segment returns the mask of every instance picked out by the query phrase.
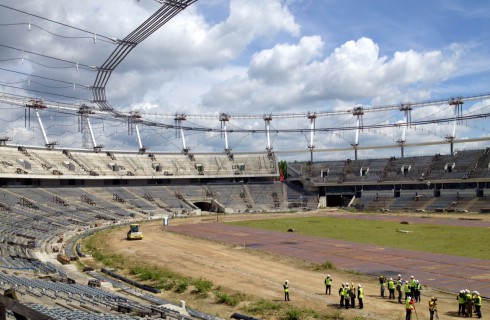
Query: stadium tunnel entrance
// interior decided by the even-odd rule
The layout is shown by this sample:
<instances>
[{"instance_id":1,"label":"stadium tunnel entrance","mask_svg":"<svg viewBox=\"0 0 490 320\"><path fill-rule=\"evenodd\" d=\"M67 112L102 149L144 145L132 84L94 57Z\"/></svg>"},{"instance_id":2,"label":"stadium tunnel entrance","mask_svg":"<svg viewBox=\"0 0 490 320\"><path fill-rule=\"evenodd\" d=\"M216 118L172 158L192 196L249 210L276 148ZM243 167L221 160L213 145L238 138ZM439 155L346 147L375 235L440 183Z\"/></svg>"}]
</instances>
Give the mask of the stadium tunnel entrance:
<instances>
[{"instance_id":1,"label":"stadium tunnel entrance","mask_svg":"<svg viewBox=\"0 0 490 320\"><path fill-rule=\"evenodd\" d=\"M326 194L326 201L327 207L344 207L348 206L350 202L351 202L354 196L354 194Z\"/></svg>"},{"instance_id":2,"label":"stadium tunnel entrance","mask_svg":"<svg viewBox=\"0 0 490 320\"><path fill-rule=\"evenodd\" d=\"M217 213L225 213L229 210L215 199L211 199L213 200L203 200L193 201L192 203L194 206L202 211L212 212Z\"/></svg>"},{"instance_id":3,"label":"stadium tunnel entrance","mask_svg":"<svg viewBox=\"0 0 490 320\"><path fill-rule=\"evenodd\" d=\"M200 201L196 202L193 202L193 203L195 206L203 211L211 212L215 212L217 211L212 211L213 206L211 202L205 201Z\"/></svg>"}]
</instances>

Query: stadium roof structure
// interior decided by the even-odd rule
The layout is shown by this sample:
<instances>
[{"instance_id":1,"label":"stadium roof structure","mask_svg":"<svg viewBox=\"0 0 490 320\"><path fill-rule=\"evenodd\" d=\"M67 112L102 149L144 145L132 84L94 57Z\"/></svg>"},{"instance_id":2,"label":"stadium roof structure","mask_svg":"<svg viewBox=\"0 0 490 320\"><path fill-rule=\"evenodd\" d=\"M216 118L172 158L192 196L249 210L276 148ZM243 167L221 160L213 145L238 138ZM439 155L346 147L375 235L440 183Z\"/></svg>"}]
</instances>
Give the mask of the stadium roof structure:
<instances>
[{"instance_id":1,"label":"stadium roof structure","mask_svg":"<svg viewBox=\"0 0 490 320\"><path fill-rule=\"evenodd\" d=\"M341 152L354 152L357 160L357 150L400 149L403 157L405 148L428 146L449 145L452 154L454 144L490 141L490 136L486 130L485 119L490 116L490 93L451 97L446 99L415 102L411 101L381 106L356 105L337 108L333 111L322 110L290 113L270 113L231 114L225 110L214 114L187 114L179 112L164 114L146 114L141 110L123 111L114 109L107 99L105 90L112 73L136 46L197 0L154 0L161 5L156 12L121 40L66 25L62 26L86 34L95 41L104 41L116 46L100 67L78 63L4 44L0 46L13 51L20 51L35 64L37 58L53 60L95 73L94 83L90 86L41 75L35 75L0 67L2 72L12 72L28 78L28 82L41 81L92 91L92 98L73 97L55 90L45 91L2 82L2 92L0 96L0 107L3 111L1 119L0 144L43 145L49 148L79 148L99 150L106 147L112 149L136 149L141 152L148 150L166 152L187 153L191 150L204 153L260 153L269 152L288 154L310 153L311 161L314 153ZM1 7L54 23L61 23L2 5ZM472 137L467 131L468 126L473 129ZM34 114L38 122L30 123ZM263 121L263 127L257 124Z\"/></svg>"}]
</instances>

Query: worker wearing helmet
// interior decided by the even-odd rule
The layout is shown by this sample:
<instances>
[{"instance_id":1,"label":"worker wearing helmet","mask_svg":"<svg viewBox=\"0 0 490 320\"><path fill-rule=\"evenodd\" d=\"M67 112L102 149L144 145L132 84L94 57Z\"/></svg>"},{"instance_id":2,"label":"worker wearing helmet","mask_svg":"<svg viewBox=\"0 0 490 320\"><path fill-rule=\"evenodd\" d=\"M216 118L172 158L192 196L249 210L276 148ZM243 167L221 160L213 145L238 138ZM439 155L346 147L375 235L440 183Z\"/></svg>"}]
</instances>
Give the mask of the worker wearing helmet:
<instances>
[{"instance_id":1,"label":"worker wearing helmet","mask_svg":"<svg viewBox=\"0 0 490 320\"><path fill-rule=\"evenodd\" d=\"M416 280L412 274L411 278L410 283L411 296L415 299L416 295L415 297Z\"/></svg>"},{"instance_id":2,"label":"worker wearing helmet","mask_svg":"<svg viewBox=\"0 0 490 320\"><path fill-rule=\"evenodd\" d=\"M345 287L344 289L345 284L343 283L342 283L340 288L339 289L339 293L338 291L340 298L340 308L344 307L344 291Z\"/></svg>"},{"instance_id":3,"label":"worker wearing helmet","mask_svg":"<svg viewBox=\"0 0 490 320\"><path fill-rule=\"evenodd\" d=\"M416 280L415 289L415 301L420 303L421 299L421 293L422 285L421 285L419 280Z\"/></svg>"},{"instance_id":4,"label":"worker wearing helmet","mask_svg":"<svg viewBox=\"0 0 490 320\"><path fill-rule=\"evenodd\" d=\"M362 284L358 284L358 288L357 290L359 306L360 309L363 309L363 302L364 290L361 285ZM480 299L481 301L481 298Z\"/></svg>"},{"instance_id":5,"label":"worker wearing helmet","mask_svg":"<svg viewBox=\"0 0 490 320\"><path fill-rule=\"evenodd\" d=\"M407 297L410 296L411 296L411 289L410 285L408 281L405 281L404 288L405 296L405 300L407 300Z\"/></svg>"},{"instance_id":6,"label":"worker wearing helmet","mask_svg":"<svg viewBox=\"0 0 490 320\"><path fill-rule=\"evenodd\" d=\"M430 316L430 320L434 320L434 315L437 311L437 298L433 297L432 297L429 302L429 308Z\"/></svg>"},{"instance_id":7,"label":"worker wearing helmet","mask_svg":"<svg viewBox=\"0 0 490 320\"><path fill-rule=\"evenodd\" d=\"M379 278L380 288L380 296L383 298L385 298L385 285L386 279L382 274Z\"/></svg>"},{"instance_id":8,"label":"worker wearing helmet","mask_svg":"<svg viewBox=\"0 0 490 320\"><path fill-rule=\"evenodd\" d=\"M466 314L466 297L465 290L460 290L459 294L457 295L458 305L459 305L458 310L458 316L463 315L461 316L465 316Z\"/></svg>"},{"instance_id":9,"label":"worker wearing helmet","mask_svg":"<svg viewBox=\"0 0 490 320\"><path fill-rule=\"evenodd\" d=\"M402 303L402 292L403 280L401 278L397 281L396 285L396 289L398 293L398 302L401 303Z\"/></svg>"},{"instance_id":10,"label":"worker wearing helmet","mask_svg":"<svg viewBox=\"0 0 490 320\"><path fill-rule=\"evenodd\" d=\"M478 318L482 318L481 309L482 298L481 297L479 293L480 292L475 291L473 297L473 301L475 308L475 313L476 313Z\"/></svg>"},{"instance_id":11,"label":"worker wearing helmet","mask_svg":"<svg viewBox=\"0 0 490 320\"><path fill-rule=\"evenodd\" d=\"M331 295L331 291L332 279L330 275L328 273L324 281L326 289L325 294Z\"/></svg>"},{"instance_id":12,"label":"worker wearing helmet","mask_svg":"<svg viewBox=\"0 0 490 320\"><path fill-rule=\"evenodd\" d=\"M395 299L395 283L393 279L394 278L390 278L388 282L389 295L389 299Z\"/></svg>"},{"instance_id":13,"label":"worker wearing helmet","mask_svg":"<svg viewBox=\"0 0 490 320\"><path fill-rule=\"evenodd\" d=\"M411 320L412 311L414 310L414 303L415 303L413 299L409 296L408 295L406 300L405 300L406 318L405 320Z\"/></svg>"},{"instance_id":14,"label":"worker wearing helmet","mask_svg":"<svg viewBox=\"0 0 490 320\"><path fill-rule=\"evenodd\" d=\"M289 282L287 279L283 285L284 292L285 296L285 301L290 301L289 294Z\"/></svg>"},{"instance_id":15,"label":"worker wearing helmet","mask_svg":"<svg viewBox=\"0 0 490 320\"><path fill-rule=\"evenodd\" d=\"M470 292L470 290L466 289L465 291L466 297L466 301L465 299L466 305L466 316L468 317L472 317L473 301L472 295Z\"/></svg>"}]
</instances>

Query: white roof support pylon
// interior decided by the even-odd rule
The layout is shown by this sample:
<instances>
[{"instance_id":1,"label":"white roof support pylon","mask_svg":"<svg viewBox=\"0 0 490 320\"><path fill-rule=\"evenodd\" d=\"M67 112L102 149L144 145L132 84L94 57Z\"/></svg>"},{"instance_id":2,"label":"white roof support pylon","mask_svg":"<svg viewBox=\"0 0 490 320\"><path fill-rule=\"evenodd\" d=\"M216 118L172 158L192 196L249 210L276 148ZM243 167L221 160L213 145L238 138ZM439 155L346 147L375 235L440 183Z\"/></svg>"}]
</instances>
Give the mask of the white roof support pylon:
<instances>
[{"instance_id":1,"label":"white roof support pylon","mask_svg":"<svg viewBox=\"0 0 490 320\"><path fill-rule=\"evenodd\" d=\"M454 117L452 134L447 136L446 135L446 139L450 144L450 154L453 155L454 153L454 147L453 143L455 138L456 138L456 128L457 124L461 124L462 122L463 110L463 102L462 98L451 98L448 104L454 106Z\"/></svg>"},{"instance_id":2,"label":"white roof support pylon","mask_svg":"<svg viewBox=\"0 0 490 320\"><path fill-rule=\"evenodd\" d=\"M186 120L186 115L184 114L176 114L174 119L177 127L178 127L182 141L182 150L184 154L188 154L190 150L191 149L187 147L185 138L184 129L182 125L182 122Z\"/></svg>"},{"instance_id":3,"label":"white roof support pylon","mask_svg":"<svg viewBox=\"0 0 490 320\"><path fill-rule=\"evenodd\" d=\"M317 116L315 112L310 113L309 111L307 117L309 119L310 125L310 143L308 146L308 147L310 150L310 162L313 163L313 150L315 147L314 142L315 128L316 120Z\"/></svg>"},{"instance_id":4,"label":"white roof support pylon","mask_svg":"<svg viewBox=\"0 0 490 320\"><path fill-rule=\"evenodd\" d=\"M352 114L357 117L356 124L355 140L352 146L354 148L355 156L355 160L359 159L358 158L358 157L359 135L362 128L363 122L363 116L364 114L363 107L359 106L353 110Z\"/></svg>"},{"instance_id":5,"label":"white roof support pylon","mask_svg":"<svg viewBox=\"0 0 490 320\"><path fill-rule=\"evenodd\" d=\"M230 120L230 116L224 113L222 113L219 118L219 120L221 124L221 134L225 141L225 150L224 148L225 153L230 154L231 154L231 148L229 147L228 140L227 122Z\"/></svg>"},{"instance_id":6,"label":"white roof support pylon","mask_svg":"<svg viewBox=\"0 0 490 320\"><path fill-rule=\"evenodd\" d=\"M48 145L49 143L44 127L42 120L39 113L37 109L35 111L40 127L45 143L45 145Z\"/></svg>"},{"instance_id":7,"label":"white roof support pylon","mask_svg":"<svg viewBox=\"0 0 490 320\"><path fill-rule=\"evenodd\" d=\"M272 116L270 115L264 115L263 120L264 118L266 130L267 144L266 150L270 153L272 152L272 147L270 137L270 123L272 120Z\"/></svg>"},{"instance_id":8,"label":"white roof support pylon","mask_svg":"<svg viewBox=\"0 0 490 320\"><path fill-rule=\"evenodd\" d=\"M93 148L95 149L97 148L97 144L95 138L91 124L90 119L87 117L86 119L88 126L90 134L92 140Z\"/></svg>"},{"instance_id":9,"label":"white roof support pylon","mask_svg":"<svg viewBox=\"0 0 490 320\"><path fill-rule=\"evenodd\" d=\"M143 146L139 130L139 126L137 125L135 125L135 126L137 137L138 142L139 146L139 151L140 153L144 153L146 150L146 148L147 147Z\"/></svg>"},{"instance_id":10,"label":"white roof support pylon","mask_svg":"<svg viewBox=\"0 0 490 320\"><path fill-rule=\"evenodd\" d=\"M411 125L411 110L412 112L411 104L402 104L399 110L404 112L404 123L402 126L402 133L401 138L397 141L401 149L401 158L404 158L404 148L406 140L406 132L407 128Z\"/></svg>"}]
</instances>

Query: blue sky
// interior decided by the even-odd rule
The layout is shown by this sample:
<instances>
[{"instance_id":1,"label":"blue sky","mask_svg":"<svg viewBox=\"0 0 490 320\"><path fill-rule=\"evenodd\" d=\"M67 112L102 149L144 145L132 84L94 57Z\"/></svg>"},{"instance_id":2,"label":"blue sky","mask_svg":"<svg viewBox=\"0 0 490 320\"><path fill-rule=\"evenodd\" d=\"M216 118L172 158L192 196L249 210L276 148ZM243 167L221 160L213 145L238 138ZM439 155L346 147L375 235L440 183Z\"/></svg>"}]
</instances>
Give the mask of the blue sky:
<instances>
[{"instance_id":1,"label":"blue sky","mask_svg":"<svg viewBox=\"0 0 490 320\"><path fill-rule=\"evenodd\" d=\"M227 113L233 115L345 110L361 104L365 107L490 93L490 4L486 1L395 1L231 0L199 0L139 45L113 73L106 89L109 103L120 111L138 110L152 119L159 119L156 114L170 115L180 112L190 115ZM108 0L103 2L92 0L74 3L60 0L32 0L24 1L4 0L5 5L111 37L122 38L158 9L159 3L151 0ZM7 45L90 65L100 65L115 47L101 41L61 39L34 28L30 31L21 26L1 26L0 44ZM43 68L26 61L2 61L0 67L90 85L95 74ZM430 141L441 139L452 130L452 124L407 130L407 141ZM180 144L173 131L155 133L151 128L144 136L151 148L178 151ZM347 147L353 142L354 132L338 132L331 134L318 134L315 141L318 148ZM363 132L361 142L366 145L391 144L399 138L401 130L392 129L381 132ZM275 150L305 149L309 139L304 135L292 136L277 134L274 140ZM218 137L191 135L189 142L196 151L219 150L224 142ZM264 150L256 142L264 136L237 134L229 137L237 150ZM488 135L484 120L457 128L458 137L477 137ZM134 137L126 137L121 133L107 137L100 133L105 145L121 148L134 144ZM435 106L421 111L412 117L450 116L453 110L446 106ZM308 119L293 119L289 121L273 120L273 128L309 128ZM26 16L0 7L1 20L12 23L27 20ZM318 120L317 126L354 125L354 117ZM264 128L263 121L235 121L231 118L230 127L256 129ZM29 21L53 32L76 34L66 29L31 17ZM0 72L4 83L26 80L25 75ZM465 109L487 110L488 100L463 105ZM394 124L404 118L401 114L384 114L376 116ZM219 121L192 119L193 125L219 127ZM90 91L66 91L71 96L91 98ZM25 131L11 121L4 134ZM1 47L2 57L18 57L18 53ZM77 136L63 137L68 145L76 145ZM384 155L379 151L365 151L365 157ZM23 90L3 87L3 91L19 93ZM94 120L95 130L107 129ZM429 149L446 152L446 146ZM477 148L485 143L468 145ZM44 85L44 91L55 92ZM414 155L425 150L413 150ZM340 159L345 154L334 154ZM27 139L23 133L18 139Z\"/></svg>"}]
</instances>

